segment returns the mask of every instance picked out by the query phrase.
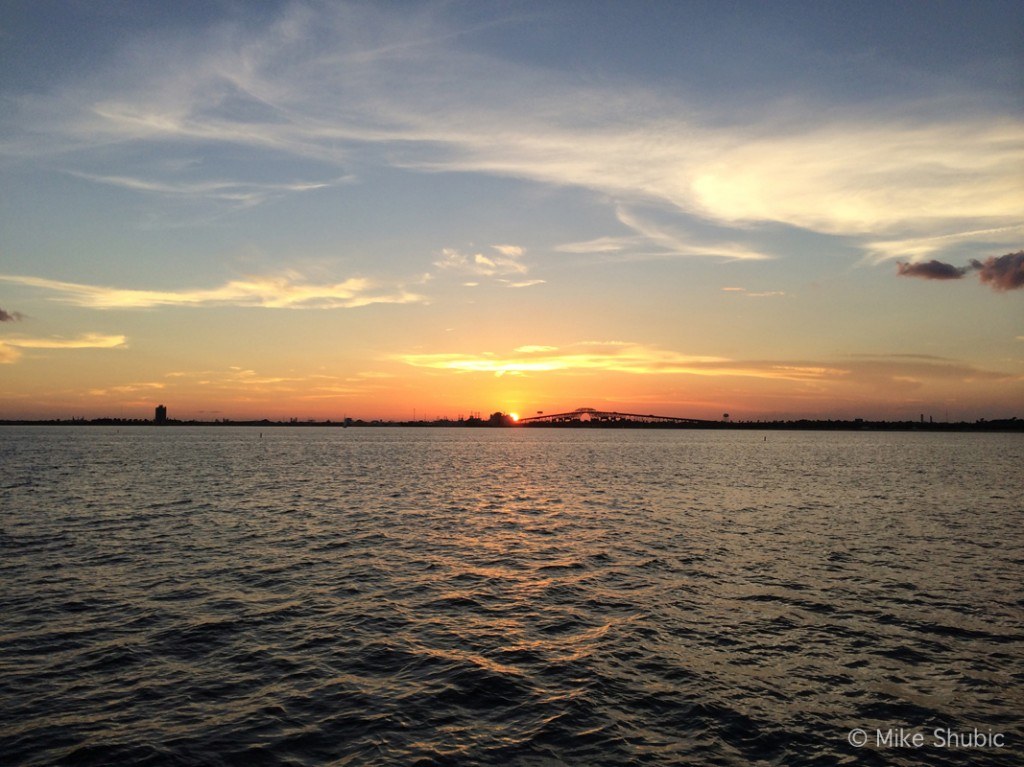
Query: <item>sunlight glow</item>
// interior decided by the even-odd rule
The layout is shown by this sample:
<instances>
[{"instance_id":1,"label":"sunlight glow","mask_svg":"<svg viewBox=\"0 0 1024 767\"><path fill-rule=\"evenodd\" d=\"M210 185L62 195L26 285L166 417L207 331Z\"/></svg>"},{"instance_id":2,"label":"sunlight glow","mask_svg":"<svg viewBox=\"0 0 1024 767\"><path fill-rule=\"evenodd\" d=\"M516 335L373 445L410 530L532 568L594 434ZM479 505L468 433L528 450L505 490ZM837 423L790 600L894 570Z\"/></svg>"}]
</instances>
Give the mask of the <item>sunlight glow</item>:
<instances>
[{"instance_id":1,"label":"sunlight glow","mask_svg":"<svg viewBox=\"0 0 1024 767\"><path fill-rule=\"evenodd\" d=\"M609 410L693 415L913 417L949 409L951 418L1019 418L1024 392L1021 334L1024 126L1010 64L1019 59L1019 10L1001 2L929 7L795 9L786 4L657 3L658 13L636 14L628 4L517 3L514 10L491 4L287 0L243 19L225 3L201 4L168 16L151 3L133 4L133 21L111 35L111 14L88 3L28 3L2 21L9 75L0 81L0 183L0 327L0 420L20 416L152 416L155 395L181 417L414 419L516 410L524 417L588 403ZM53 41L68 37L86 67L71 67Z\"/></svg>"}]
</instances>

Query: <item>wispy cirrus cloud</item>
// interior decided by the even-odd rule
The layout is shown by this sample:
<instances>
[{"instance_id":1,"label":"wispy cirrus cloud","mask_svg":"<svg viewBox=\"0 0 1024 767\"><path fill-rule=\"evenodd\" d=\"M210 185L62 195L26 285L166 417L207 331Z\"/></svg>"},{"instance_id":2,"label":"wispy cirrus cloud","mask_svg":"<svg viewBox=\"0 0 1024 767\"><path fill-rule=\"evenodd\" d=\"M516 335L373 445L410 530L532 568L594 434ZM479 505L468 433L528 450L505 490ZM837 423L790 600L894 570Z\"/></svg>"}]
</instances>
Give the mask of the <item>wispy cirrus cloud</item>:
<instances>
[{"instance_id":1,"label":"wispy cirrus cloud","mask_svg":"<svg viewBox=\"0 0 1024 767\"><path fill-rule=\"evenodd\" d=\"M615 207L618 221L636 233L630 236L604 237L584 242L568 243L556 247L557 252L601 255L607 260L641 260L686 257L708 257L726 260L766 260L774 257L735 238L727 240L724 236L712 237L707 234L699 235L688 231L677 223L673 225L658 222L640 213L639 207L620 204Z\"/></svg>"},{"instance_id":2,"label":"wispy cirrus cloud","mask_svg":"<svg viewBox=\"0 0 1024 767\"><path fill-rule=\"evenodd\" d=\"M430 8L407 11L342 3L322 5L291 4L268 24L218 25L187 38L126 49L109 71L49 93L19 97L0 151L15 157L61 156L68 164L91 157L95 164L123 168L119 148L142 146L184 151L197 146L224 146L346 169L353 157L414 171L475 173L593 191L613 204L655 202L680 215L739 229L758 223L780 224L860 240L865 250L890 256L898 250L929 248L925 241L957 232L1021 225L1019 168L1024 158L1024 125L1015 113L946 112L938 119L926 106L903 100L897 106L860 103L853 107L780 97L778 104L711 109L665 88L625 81L586 81L460 46L459 30ZM218 195L248 203L265 199L266 191L235 180L117 172L93 172L93 180L149 193ZM633 221L641 236L672 253L763 259L761 250L738 243L674 243ZM275 191L305 191L308 183Z\"/></svg>"},{"instance_id":3,"label":"wispy cirrus cloud","mask_svg":"<svg viewBox=\"0 0 1024 767\"><path fill-rule=\"evenodd\" d=\"M979 243L995 247L1017 243L1024 234L1024 223L1010 226L961 231L933 236L913 237L895 240L868 242L866 259L873 264L894 259L906 259L910 262L915 263L922 261L932 254L951 249L962 249L966 247L977 249Z\"/></svg>"},{"instance_id":4,"label":"wispy cirrus cloud","mask_svg":"<svg viewBox=\"0 0 1024 767\"><path fill-rule=\"evenodd\" d=\"M575 254L615 254L642 244L646 241L642 238L635 236L621 237L606 236L583 241L560 244L553 249L557 252Z\"/></svg>"},{"instance_id":5,"label":"wispy cirrus cloud","mask_svg":"<svg viewBox=\"0 0 1024 767\"><path fill-rule=\"evenodd\" d=\"M308 283L295 271L276 276L257 276L230 281L219 287L203 289L163 290L141 290L82 284L30 276L0 275L0 281L46 290L54 294L55 300L79 306L101 309L178 306L228 305L273 308L354 308L377 304L419 303L425 300L422 296L400 289L383 289L367 279L352 278L336 283Z\"/></svg>"},{"instance_id":6,"label":"wispy cirrus cloud","mask_svg":"<svg viewBox=\"0 0 1024 767\"><path fill-rule=\"evenodd\" d=\"M264 183L227 180L211 180L191 182L184 180L157 180L118 175L101 175L72 171L71 175L83 179L128 190L157 194L184 200L204 201L215 200L241 207L256 206L274 198L293 193L320 190L355 180L353 176L345 176L331 181L321 182Z\"/></svg>"},{"instance_id":7,"label":"wispy cirrus cloud","mask_svg":"<svg viewBox=\"0 0 1024 767\"><path fill-rule=\"evenodd\" d=\"M731 287L722 287L721 291L751 298L763 298L785 296L786 291L750 291L742 287Z\"/></svg>"},{"instance_id":8,"label":"wispy cirrus cloud","mask_svg":"<svg viewBox=\"0 0 1024 767\"><path fill-rule=\"evenodd\" d=\"M200 390L204 397L252 402L285 396L298 401L313 401L364 395L381 387L381 381L388 381L393 374L373 371L365 371L353 376L337 376L325 374L312 374L290 370L265 372L252 368L235 365L217 369L178 370L165 373L168 384L130 384L126 386L151 386L179 391ZM105 393L117 392L126 387L108 387Z\"/></svg>"},{"instance_id":9,"label":"wispy cirrus cloud","mask_svg":"<svg viewBox=\"0 0 1024 767\"><path fill-rule=\"evenodd\" d=\"M162 382L136 382L134 383L122 384L101 388L90 389L88 393L92 396L99 397L113 395L119 395L136 394L144 392L160 391L166 388L166 384Z\"/></svg>"},{"instance_id":10,"label":"wispy cirrus cloud","mask_svg":"<svg viewBox=\"0 0 1024 767\"><path fill-rule=\"evenodd\" d=\"M602 373L621 373L645 376L691 375L696 376L753 378L800 384L835 384L882 387L895 383L919 385L928 381L985 381L1006 382L1021 379L1013 374L981 369L959 361L925 355L864 355L832 360L747 360L687 354L647 345L624 342L584 342L565 347L534 345L518 347L512 354L484 353L471 354L459 353L414 354L399 355L397 359L411 366L463 374L522 375Z\"/></svg>"},{"instance_id":11,"label":"wispy cirrus cloud","mask_svg":"<svg viewBox=\"0 0 1024 767\"><path fill-rule=\"evenodd\" d=\"M624 373L640 375L725 375L800 380L820 377L828 373L842 374L839 370L798 364L766 365L752 365L722 357L690 355L629 342L584 342L568 347L530 345L518 347L511 356L491 353L473 354L417 354L401 355L397 358L412 366L438 369L462 373L490 373L500 376L538 373L591 371Z\"/></svg>"},{"instance_id":12,"label":"wispy cirrus cloud","mask_svg":"<svg viewBox=\"0 0 1024 767\"><path fill-rule=\"evenodd\" d=\"M125 335L113 335L97 333L86 333L74 338L34 338L16 337L0 339L0 363L12 363L21 358L23 349L59 350L94 349L110 349L124 346L127 340Z\"/></svg>"},{"instance_id":13,"label":"wispy cirrus cloud","mask_svg":"<svg viewBox=\"0 0 1024 767\"><path fill-rule=\"evenodd\" d=\"M407 161L407 167L507 175L560 186L575 186L603 193L620 202L657 201L680 214L740 230L757 223L782 224L829 235L876 240L879 233L925 237L974 223L1020 226L1019 199L1023 186L1012 170L1024 160L1024 125L1012 118L910 122L885 113L851 115L824 120L812 114L793 114L773 132L770 115L757 126L700 127L687 117L687 104L675 103L678 113L662 116L639 129L634 125L618 130L611 114L602 132L568 128L571 116L551 125L519 119L519 130L507 128L508 119L482 116L474 122L494 128L487 136L447 131L438 125L439 142L452 148L443 159ZM746 246L723 252L724 243L698 247L667 242L662 234L624 221L650 240L682 254L764 259L766 254ZM638 102L636 112L651 111ZM603 251L617 243L605 240Z\"/></svg>"},{"instance_id":14,"label":"wispy cirrus cloud","mask_svg":"<svg viewBox=\"0 0 1024 767\"><path fill-rule=\"evenodd\" d=\"M7 338L3 341L6 345L19 348L40 349L76 349L99 348L112 348L122 346L127 342L125 335L111 335L96 333L87 333L70 339L58 338Z\"/></svg>"}]
</instances>

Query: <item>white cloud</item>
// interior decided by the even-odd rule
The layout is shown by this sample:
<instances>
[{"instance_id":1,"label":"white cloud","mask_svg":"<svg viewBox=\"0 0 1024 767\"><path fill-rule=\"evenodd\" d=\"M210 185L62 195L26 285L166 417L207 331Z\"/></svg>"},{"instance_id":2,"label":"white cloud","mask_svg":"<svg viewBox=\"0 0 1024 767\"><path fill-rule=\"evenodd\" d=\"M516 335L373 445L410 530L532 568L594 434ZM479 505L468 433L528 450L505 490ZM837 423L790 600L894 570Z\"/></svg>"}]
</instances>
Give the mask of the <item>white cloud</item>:
<instances>
[{"instance_id":1,"label":"white cloud","mask_svg":"<svg viewBox=\"0 0 1024 767\"><path fill-rule=\"evenodd\" d=\"M640 374L693 372L704 364L725 362L725 358L685 355L636 344L617 342L586 342L567 348L539 345L518 346L512 357L487 352L479 354L415 354L403 355L398 358L412 366L442 369L460 372L484 372L499 375L578 370L587 369Z\"/></svg>"},{"instance_id":2,"label":"white cloud","mask_svg":"<svg viewBox=\"0 0 1024 767\"><path fill-rule=\"evenodd\" d=\"M618 253L629 247L636 245L644 241L641 237L616 237L607 236L580 242L566 243L555 247L556 252L576 254L612 253Z\"/></svg>"},{"instance_id":3,"label":"white cloud","mask_svg":"<svg viewBox=\"0 0 1024 767\"><path fill-rule=\"evenodd\" d=\"M75 338L29 338L21 337L5 338L0 341L0 364L8 364L16 362L21 356L21 349L67 350L82 349L107 349L121 347L126 344L126 337L122 335L112 335L97 333L86 333Z\"/></svg>"},{"instance_id":4,"label":"white cloud","mask_svg":"<svg viewBox=\"0 0 1024 767\"><path fill-rule=\"evenodd\" d=\"M736 294L741 294L747 297L753 298L782 296L786 295L785 291L764 291L752 292L742 287L724 287L720 289L724 292L728 292Z\"/></svg>"},{"instance_id":5,"label":"white cloud","mask_svg":"<svg viewBox=\"0 0 1024 767\"><path fill-rule=\"evenodd\" d=\"M74 305L103 309L120 308L144 308L160 306L187 306L220 305L253 306L272 308L354 308L380 303L420 303L424 297L402 290L382 291L367 279L351 278L340 283L318 284L305 282L295 271L278 276L257 276L231 281L217 288L182 290L139 290L80 284L28 276L0 275L0 281L44 289L57 294L57 300Z\"/></svg>"},{"instance_id":6,"label":"white cloud","mask_svg":"<svg viewBox=\"0 0 1024 767\"><path fill-rule=\"evenodd\" d=\"M639 212L639 206L619 203L616 207L616 217L621 224L633 230L636 234L625 236L607 236L586 241L562 244L555 248L556 252L575 254L589 254L598 256L605 261L635 261L674 258L707 257L728 260L767 260L775 257L737 239L736 234L750 240L750 233L741 231L732 233L732 239L725 239L723 235L704 232L699 235L676 223L670 225L655 222ZM670 212L663 205L657 211L663 219Z\"/></svg>"},{"instance_id":7,"label":"white cloud","mask_svg":"<svg viewBox=\"0 0 1024 767\"><path fill-rule=\"evenodd\" d=\"M198 200L216 200L244 207L258 205L270 199L292 193L318 190L353 181L353 176L346 176L327 182L266 183L225 180L212 180L193 182L183 180L165 181L123 176L99 175L72 171L72 175L83 179L134 191L149 192L178 198Z\"/></svg>"},{"instance_id":8,"label":"white cloud","mask_svg":"<svg viewBox=\"0 0 1024 767\"><path fill-rule=\"evenodd\" d=\"M969 244L977 249L979 243L999 252L1019 245L1024 228L1024 224L1011 226L958 232L932 236L903 238L894 240L874 241L867 244L868 251L866 257L869 262L876 263L898 258L913 262L921 261L945 249Z\"/></svg>"},{"instance_id":9,"label":"white cloud","mask_svg":"<svg viewBox=\"0 0 1024 767\"><path fill-rule=\"evenodd\" d=\"M105 388L92 389L88 393L94 396L106 396L110 394L132 394L140 392L149 391L161 390L166 388L166 384L158 382L141 382L118 385Z\"/></svg>"},{"instance_id":10,"label":"white cloud","mask_svg":"<svg viewBox=\"0 0 1024 767\"><path fill-rule=\"evenodd\" d=\"M984 370L953 360L916 355L863 355L859 358L839 361L819 360L740 360L714 356L692 355L643 344L614 341L606 342L590 341L559 347L536 345L519 347L510 354L483 353L444 353L399 355L397 359L411 366L467 374L482 373L496 375L533 375L589 372L600 373L620 373L643 376L692 375L696 376L753 378L811 384L838 384L884 388L909 379L924 381L959 380L1019 381L1021 377L997 371Z\"/></svg>"},{"instance_id":11,"label":"white cloud","mask_svg":"<svg viewBox=\"0 0 1024 767\"><path fill-rule=\"evenodd\" d=\"M470 255L453 248L443 248L439 257L433 264L437 268L480 277L507 277L513 275L524 275L529 271L527 266L519 260L524 251L519 246L491 246L499 255L486 255L480 252ZM530 284L535 284L542 281L533 280Z\"/></svg>"},{"instance_id":12,"label":"white cloud","mask_svg":"<svg viewBox=\"0 0 1024 767\"><path fill-rule=\"evenodd\" d=\"M655 224L624 205L618 205L616 213L620 222L637 232L642 240L661 250L663 256L714 257L732 260L765 260L773 257L738 242L709 240L706 236L702 239Z\"/></svg>"},{"instance_id":13,"label":"white cloud","mask_svg":"<svg viewBox=\"0 0 1024 767\"><path fill-rule=\"evenodd\" d=\"M316 398L339 395L356 391L350 384L366 379L385 376L362 372L359 377L343 379L327 374L297 375L291 370L268 373L238 366L229 366L225 368L212 370L174 371L164 374L169 378L174 379L171 386L178 387L202 386L212 391L229 392L235 397L257 396L288 393L303 398L307 395ZM119 387L112 387L109 391L117 391ZM156 388L160 384L147 384Z\"/></svg>"},{"instance_id":14,"label":"white cloud","mask_svg":"<svg viewBox=\"0 0 1024 767\"><path fill-rule=\"evenodd\" d=\"M503 280L498 281L505 283L510 288L525 288L547 283L542 279L532 279L528 280L517 281Z\"/></svg>"},{"instance_id":15,"label":"white cloud","mask_svg":"<svg viewBox=\"0 0 1024 767\"><path fill-rule=\"evenodd\" d=\"M525 345L515 349L515 353L525 354L557 351L557 347L542 345Z\"/></svg>"},{"instance_id":16,"label":"white cloud","mask_svg":"<svg viewBox=\"0 0 1024 767\"><path fill-rule=\"evenodd\" d=\"M56 338L10 338L4 339L4 343L10 346L21 348L44 349L75 349L98 348L112 348L124 345L127 338L123 335L109 335L97 333L87 333L75 338L70 339Z\"/></svg>"},{"instance_id":17,"label":"white cloud","mask_svg":"<svg viewBox=\"0 0 1024 767\"><path fill-rule=\"evenodd\" d=\"M427 9L394 13L376 6L334 4L312 7L297 4L264 28L223 25L186 39L129 49L116 69L43 95L21 96L0 151L20 157L62 156L69 162L86 158L121 169L117 147L223 145L345 167L354 155L406 169L487 174L586 189L631 205L652 201L683 214L734 228L765 222L873 241L883 255L887 244L946 235L950 232L1020 225L1024 125L1016 114L947 113L941 120L905 101L896 109L860 103L855 112L830 103L788 102L760 110L738 105L712 113L681 96L625 82L580 85L579 79L460 49L458 34ZM204 193L257 201L267 190L224 178L183 181L173 176L142 177L121 171L92 174L95 181L164 194ZM764 258L763 252L742 243L694 243L638 221L624 221L646 238L679 255ZM514 246L494 246L501 257L515 259ZM274 192L302 191L311 185L300 183ZM613 249L615 241L597 240L590 246ZM581 244L561 246L568 253Z\"/></svg>"}]
</instances>

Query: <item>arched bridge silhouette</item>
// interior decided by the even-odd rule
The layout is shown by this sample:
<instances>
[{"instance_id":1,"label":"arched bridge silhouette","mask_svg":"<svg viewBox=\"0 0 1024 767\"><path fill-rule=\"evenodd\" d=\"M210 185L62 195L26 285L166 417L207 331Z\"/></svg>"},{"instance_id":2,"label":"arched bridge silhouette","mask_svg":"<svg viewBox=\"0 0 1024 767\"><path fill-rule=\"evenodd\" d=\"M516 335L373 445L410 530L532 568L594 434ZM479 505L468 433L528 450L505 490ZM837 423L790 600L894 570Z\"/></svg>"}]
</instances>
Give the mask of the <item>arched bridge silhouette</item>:
<instances>
[{"instance_id":1,"label":"arched bridge silhouette","mask_svg":"<svg viewBox=\"0 0 1024 767\"><path fill-rule=\"evenodd\" d=\"M719 423L715 421L648 414L636 414L607 411L602 411L587 407L582 407L570 412L551 414L540 414L536 416L520 418L518 422L520 425L539 424L559 424L566 425L588 423L601 423L605 424L624 423L701 424Z\"/></svg>"}]
</instances>

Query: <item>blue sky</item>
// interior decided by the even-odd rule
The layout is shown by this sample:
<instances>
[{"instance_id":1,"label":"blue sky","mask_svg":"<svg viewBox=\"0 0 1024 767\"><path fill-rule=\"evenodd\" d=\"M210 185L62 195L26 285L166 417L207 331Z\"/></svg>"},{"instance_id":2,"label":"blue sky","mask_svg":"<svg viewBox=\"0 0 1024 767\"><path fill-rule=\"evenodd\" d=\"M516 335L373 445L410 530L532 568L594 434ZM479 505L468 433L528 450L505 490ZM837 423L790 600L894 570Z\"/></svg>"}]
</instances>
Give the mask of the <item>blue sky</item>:
<instances>
[{"instance_id":1,"label":"blue sky","mask_svg":"<svg viewBox=\"0 0 1024 767\"><path fill-rule=\"evenodd\" d=\"M973 418L1014 414L1024 399L1018 253L1023 239L1022 8L1018 3L270 3L9 3L0 19L0 70L0 308L13 318L0 324L0 410L20 414L149 412L156 396L185 409L229 414L402 416L412 408L447 416L471 410L609 406L700 416L726 409L749 417L822 416L915 417L922 409Z\"/></svg>"}]
</instances>

